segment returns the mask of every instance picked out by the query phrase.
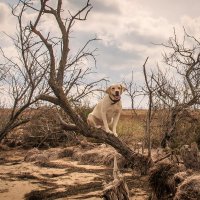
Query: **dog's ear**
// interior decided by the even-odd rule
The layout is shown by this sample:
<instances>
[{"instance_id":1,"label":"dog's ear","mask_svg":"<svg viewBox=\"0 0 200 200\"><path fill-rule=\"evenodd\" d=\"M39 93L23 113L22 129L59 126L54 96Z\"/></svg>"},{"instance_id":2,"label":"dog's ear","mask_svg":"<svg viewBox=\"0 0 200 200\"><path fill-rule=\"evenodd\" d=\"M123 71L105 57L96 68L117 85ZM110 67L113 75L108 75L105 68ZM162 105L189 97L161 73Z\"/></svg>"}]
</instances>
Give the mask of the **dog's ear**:
<instances>
[{"instance_id":1,"label":"dog's ear","mask_svg":"<svg viewBox=\"0 0 200 200\"><path fill-rule=\"evenodd\" d=\"M122 84L120 84L122 92L126 91L128 89Z\"/></svg>"},{"instance_id":2,"label":"dog's ear","mask_svg":"<svg viewBox=\"0 0 200 200\"><path fill-rule=\"evenodd\" d=\"M110 93L111 86L107 88L106 91L107 94L111 94Z\"/></svg>"}]
</instances>

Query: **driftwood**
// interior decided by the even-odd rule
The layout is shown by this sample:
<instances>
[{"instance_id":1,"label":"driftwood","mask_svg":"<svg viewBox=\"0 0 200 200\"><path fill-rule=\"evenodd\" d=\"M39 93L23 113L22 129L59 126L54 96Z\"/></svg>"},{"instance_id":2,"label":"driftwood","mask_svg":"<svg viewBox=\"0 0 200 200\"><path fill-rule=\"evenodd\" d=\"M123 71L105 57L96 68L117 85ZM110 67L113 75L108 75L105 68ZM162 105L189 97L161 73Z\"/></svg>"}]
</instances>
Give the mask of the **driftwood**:
<instances>
[{"instance_id":1,"label":"driftwood","mask_svg":"<svg viewBox=\"0 0 200 200\"><path fill-rule=\"evenodd\" d=\"M103 192L102 198L105 200L129 200L129 190L124 178L124 177L120 172L117 165L117 160L115 155L114 160L113 174L114 180L112 182L105 186L105 188Z\"/></svg>"}]
</instances>

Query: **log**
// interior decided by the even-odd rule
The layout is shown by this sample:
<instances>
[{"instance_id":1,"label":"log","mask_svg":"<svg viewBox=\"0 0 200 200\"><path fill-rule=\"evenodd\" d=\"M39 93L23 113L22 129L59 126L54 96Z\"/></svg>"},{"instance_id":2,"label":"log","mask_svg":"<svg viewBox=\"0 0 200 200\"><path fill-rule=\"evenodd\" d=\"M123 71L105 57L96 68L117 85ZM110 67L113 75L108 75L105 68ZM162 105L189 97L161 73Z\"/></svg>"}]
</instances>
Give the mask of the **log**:
<instances>
[{"instance_id":1,"label":"log","mask_svg":"<svg viewBox=\"0 0 200 200\"><path fill-rule=\"evenodd\" d=\"M129 190L124 177L120 172L117 165L117 160L115 155L114 160L113 175L114 179L113 181L105 186L104 189L102 197L105 200L128 200L130 199L129 194Z\"/></svg>"},{"instance_id":2,"label":"log","mask_svg":"<svg viewBox=\"0 0 200 200\"><path fill-rule=\"evenodd\" d=\"M152 159L145 155L138 153L135 152L117 137L116 137L112 134L106 133L104 130L100 129L96 129L92 127L89 127L84 122L80 123L80 126L74 125L74 130L76 130L77 129L79 133L86 137L95 139L99 142L105 143L110 145L130 163L129 167L137 170L142 174L140 175L145 175L147 174L149 169L153 166L153 162ZM63 130L69 131L69 126L64 120L60 120Z\"/></svg>"}]
</instances>

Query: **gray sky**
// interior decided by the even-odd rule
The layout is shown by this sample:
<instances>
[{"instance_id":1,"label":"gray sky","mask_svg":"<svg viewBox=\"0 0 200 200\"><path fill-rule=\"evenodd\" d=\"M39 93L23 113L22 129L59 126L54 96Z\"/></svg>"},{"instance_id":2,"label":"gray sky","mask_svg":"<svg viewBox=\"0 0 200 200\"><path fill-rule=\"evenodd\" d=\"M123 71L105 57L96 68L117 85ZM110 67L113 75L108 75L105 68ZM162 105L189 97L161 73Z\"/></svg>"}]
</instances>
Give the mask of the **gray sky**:
<instances>
[{"instance_id":1,"label":"gray sky","mask_svg":"<svg viewBox=\"0 0 200 200\"><path fill-rule=\"evenodd\" d=\"M98 47L97 65L98 77L107 76L111 82L119 82L124 79L129 80L131 76L131 71L134 71L134 79L136 83L142 84L143 80L142 70L142 66L147 56L149 56L149 60L147 64L149 68L156 66L156 64L161 62L161 58L162 48L154 45L151 43L159 43L166 42L173 33L173 28L174 26L179 36L183 31L183 25L189 33L199 38L200 36L200 11L199 13L200 4L200 0L115 0L90 0L93 7L86 22L78 23L74 26L74 31L72 34L71 49L75 51L82 44L95 35L102 40L94 43L94 47ZM16 0L0 0L0 32L4 31L12 35L15 31L15 22L11 14L7 3L11 4L16 3ZM79 10L85 1L83 0L64 0L64 5L67 9L74 10ZM0 45L6 50L11 53L13 52L12 45L4 35L0 33ZM42 28L49 30L53 30L53 24L48 24ZM125 108L130 104L126 98L124 105ZM56 1L50 0L49 2L55 3ZM27 18L31 18L27 13Z\"/></svg>"}]
</instances>

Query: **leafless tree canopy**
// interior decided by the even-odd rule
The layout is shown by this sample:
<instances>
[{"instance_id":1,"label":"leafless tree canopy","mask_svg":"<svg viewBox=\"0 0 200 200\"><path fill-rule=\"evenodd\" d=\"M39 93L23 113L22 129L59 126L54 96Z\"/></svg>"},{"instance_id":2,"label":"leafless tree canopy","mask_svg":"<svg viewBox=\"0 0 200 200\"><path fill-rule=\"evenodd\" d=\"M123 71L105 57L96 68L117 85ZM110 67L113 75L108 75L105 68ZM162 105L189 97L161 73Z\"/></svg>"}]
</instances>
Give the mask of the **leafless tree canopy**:
<instances>
[{"instance_id":1,"label":"leafless tree canopy","mask_svg":"<svg viewBox=\"0 0 200 200\"><path fill-rule=\"evenodd\" d=\"M171 77L171 80L167 79L167 74L164 74L160 71L154 78L154 79L158 86L160 90L158 90L160 98L166 103L170 100L171 104L174 106L184 107L188 107L199 104L199 97L200 93L199 89L200 83L199 79L200 67L199 69L200 63L200 54L199 50L200 46L200 43L195 37L191 36L184 30L184 36L182 42L178 41L175 30L174 31L174 36L170 38L167 44L160 44L169 50L169 53L166 53L163 55L164 61L176 74L176 77Z\"/></svg>"},{"instance_id":2,"label":"leafless tree canopy","mask_svg":"<svg viewBox=\"0 0 200 200\"><path fill-rule=\"evenodd\" d=\"M18 80L15 76L10 80L17 86L15 87L12 85L14 97L17 99L16 103L23 99L24 105L20 104L20 109L24 109L36 101L41 100L49 102L62 108L74 124L73 129L77 131L84 136L94 138L99 141L104 142L112 146L129 161L134 166L141 170L145 174L152 163L151 159L143 155L134 152L118 138L101 130L97 130L89 127L83 118L76 112L74 104L96 89L97 84L106 79L96 80L90 83L86 77L91 73L91 64L96 65L96 60L95 55L96 49L89 48L90 44L98 38L94 38L86 42L84 46L80 48L74 56L70 52L73 47L70 42L70 36L73 26L75 26L77 21L81 22L87 20L88 15L92 8L89 0L85 4L82 8L74 13L70 12L66 13L63 9L63 0L56 1L56 6L52 6L48 0L41 0L40 3L29 0L20 0L18 5L12 8L13 15L17 17L19 24L19 33L17 37L13 39L14 43L18 50L20 55L19 59L15 62L2 52L4 56L11 64L11 70L16 69L21 73ZM51 20L52 23L55 23L56 32L47 32L42 28L43 24L46 19ZM31 12L35 17L28 23L25 21L25 12ZM69 126L66 122L61 119L60 121L64 129L68 130ZM13 114L16 111L18 117L19 110L14 109ZM90 64L85 66L86 62ZM21 84L19 87L17 84Z\"/></svg>"},{"instance_id":3,"label":"leafless tree canopy","mask_svg":"<svg viewBox=\"0 0 200 200\"><path fill-rule=\"evenodd\" d=\"M165 135L162 146L165 146L166 142L173 134L176 128L176 124L182 115L182 113L189 109L199 108L200 88L199 76L200 70L200 52L199 50L200 46L200 42L194 37L188 34L184 28L184 36L182 41L178 40L175 29L174 30L174 36L170 37L167 43L160 44L166 51L163 55L163 59L166 70L161 70L161 67L158 67L158 70L153 72L150 76L149 81L153 81L151 89L153 92L152 97L153 95L154 106L158 106L162 109L169 110L170 114L168 119L165 124L168 128L165 128Z\"/></svg>"},{"instance_id":4,"label":"leafless tree canopy","mask_svg":"<svg viewBox=\"0 0 200 200\"><path fill-rule=\"evenodd\" d=\"M41 1L39 5L28 0L29 1L20 1L16 6L12 7L12 14L17 18L17 33L12 36L6 35L11 39L16 50L16 57L9 55L1 49L1 55L2 61L0 70L0 80L4 89L3 93L11 103L4 105L13 109L7 113L6 120L1 124L0 135L0 141L6 136L9 131L18 126L29 121L29 117L23 115L24 111L40 99L46 98L50 98L53 103L58 104L55 99L50 96L53 92L48 83L50 77L55 69L57 83L62 87L65 94L68 98L70 102L76 103L81 101L86 96L96 90L97 85L106 79L102 79L91 82L87 81L87 76L94 72L90 69L93 67L84 66L86 61L91 63L92 59L95 66L96 62L95 55L96 49L90 50L88 46L94 41L98 39L95 38L87 41L85 45L78 50L77 54L73 55L73 56L69 54L69 38L70 30L76 20L85 20L88 13L92 7L88 2L84 9L78 12L74 17L70 13L70 17L65 20L61 17L62 12L61 7L57 11L57 9L63 2L58 2L59 5L55 10L47 5L47 1ZM58 24L61 35L55 35L52 33L41 32L36 30L36 26L38 25L40 31L42 24L39 23L40 17L46 13L48 15L53 15ZM33 22L27 21L26 16L27 11L38 13L38 18ZM79 16L81 12L86 12L83 18ZM65 25L69 22L68 27ZM55 13L60 13L59 16ZM32 31L36 31L36 34Z\"/></svg>"},{"instance_id":5,"label":"leafless tree canopy","mask_svg":"<svg viewBox=\"0 0 200 200\"><path fill-rule=\"evenodd\" d=\"M1 56L2 60L1 67L3 71L1 82L4 88L2 91L3 95L7 98L7 103L6 107L10 108L7 113L5 122L1 124L0 135L0 141L4 138L9 131L20 125L29 121L29 117L23 115L24 111L33 104L39 100L35 98L41 93L43 94L48 92L49 88L46 81L47 78L46 75L48 67L46 53L43 49L44 45L35 40L35 35L34 37L23 23L23 17L25 9L24 5L19 12L16 7L12 9L12 13L17 19L17 32L15 36L8 36L12 41L15 48L17 57L13 55L9 55L1 49Z\"/></svg>"}]
</instances>

